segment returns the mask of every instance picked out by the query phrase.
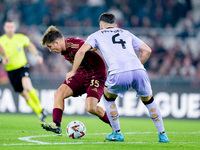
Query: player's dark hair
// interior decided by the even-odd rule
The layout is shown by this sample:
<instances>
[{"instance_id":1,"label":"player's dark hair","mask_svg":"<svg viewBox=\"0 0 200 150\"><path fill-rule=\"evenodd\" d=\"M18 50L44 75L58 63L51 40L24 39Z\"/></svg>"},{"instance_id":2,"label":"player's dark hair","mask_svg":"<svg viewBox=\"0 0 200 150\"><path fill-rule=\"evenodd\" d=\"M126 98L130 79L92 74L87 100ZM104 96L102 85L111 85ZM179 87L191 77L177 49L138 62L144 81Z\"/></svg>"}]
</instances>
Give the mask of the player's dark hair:
<instances>
[{"instance_id":1,"label":"player's dark hair","mask_svg":"<svg viewBox=\"0 0 200 150\"><path fill-rule=\"evenodd\" d=\"M10 22L15 22L11 19L6 19L5 24L7 22L12 23Z\"/></svg>"},{"instance_id":2,"label":"player's dark hair","mask_svg":"<svg viewBox=\"0 0 200 150\"><path fill-rule=\"evenodd\" d=\"M45 46L49 43L51 43L55 41L57 39L63 38L63 36L59 30L54 26L50 26L46 31L43 36L41 40L42 40L42 45Z\"/></svg>"},{"instance_id":3,"label":"player's dark hair","mask_svg":"<svg viewBox=\"0 0 200 150\"><path fill-rule=\"evenodd\" d=\"M99 18L99 22L102 21L103 21L110 24L114 24L115 22L115 18L114 14L106 12L106 13L101 14L101 16Z\"/></svg>"}]
</instances>

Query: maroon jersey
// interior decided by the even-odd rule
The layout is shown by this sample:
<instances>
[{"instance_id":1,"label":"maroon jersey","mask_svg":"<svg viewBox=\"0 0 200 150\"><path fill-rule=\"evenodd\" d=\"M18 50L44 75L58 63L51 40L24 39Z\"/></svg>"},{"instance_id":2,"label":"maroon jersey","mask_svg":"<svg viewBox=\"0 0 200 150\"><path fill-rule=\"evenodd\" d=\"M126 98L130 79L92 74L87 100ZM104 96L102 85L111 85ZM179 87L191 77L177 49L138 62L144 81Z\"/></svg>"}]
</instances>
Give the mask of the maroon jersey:
<instances>
[{"instance_id":1,"label":"maroon jersey","mask_svg":"<svg viewBox=\"0 0 200 150\"><path fill-rule=\"evenodd\" d=\"M96 52L92 51L87 51L89 52L86 52L85 56L78 70L77 69L77 73L83 74L87 74L87 77L96 76L102 77L103 80L106 80L106 67L104 62L101 56ZM70 37L70 38L65 39L66 47L66 51L62 51L62 53L61 53L65 58L67 60L71 63L75 62L74 61L74 58L76 53L79 49L84 43L85 41L82 39L74 37Z\"/></svg>"},{"instance_id":2,"label":"maroon jersey","mask_svg":"<svg viewBox=\"0 0 200 150\"><path fill-rule=\"evenodd\" d=\"M97 53L93 51L89 51L87 52L86 52L85 56L80 66L76 72L76 74L71 78L70 78L68 82L64 81L63 84L67 84L72 90L73 92L73 96L78 96L84 94L82 93L87 93L87 97L96 97L99 101L103 93L104 85L107 76L105 63L104 62L101 56ZM65 39L66 47L66 51L62 51L62 53L61 53L65 58L67 60L71 63L75 62L74 61L75 54L84 43L85 41L81 39L73 37Z\"/></svg>"}]
</instances>

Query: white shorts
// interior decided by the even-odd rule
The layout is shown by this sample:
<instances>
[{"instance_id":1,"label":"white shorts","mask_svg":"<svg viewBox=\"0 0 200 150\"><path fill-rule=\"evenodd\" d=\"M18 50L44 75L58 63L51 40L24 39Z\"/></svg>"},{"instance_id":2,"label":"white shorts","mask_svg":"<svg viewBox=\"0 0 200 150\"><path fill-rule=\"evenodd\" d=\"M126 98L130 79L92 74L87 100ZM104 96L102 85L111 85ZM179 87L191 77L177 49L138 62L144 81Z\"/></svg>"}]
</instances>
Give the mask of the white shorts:
<instances>
[{"instance_id":1,"label":"white shorts","mask_svg":"<svg viewBox=\"0 0 200 150\"><path fill-rule=\"evenodd\" d=\"M133 70L119 73L110 75L108 76L105 84L107 87L107 91L110 93L115 94L121 97L123 97L127 90L131 87L136 90L137 94L136 96L139 97L146 97L152 95L152 91L150 81L147 74L146 70L139 69L141 70Z\"/></svg>"}]
</instances>

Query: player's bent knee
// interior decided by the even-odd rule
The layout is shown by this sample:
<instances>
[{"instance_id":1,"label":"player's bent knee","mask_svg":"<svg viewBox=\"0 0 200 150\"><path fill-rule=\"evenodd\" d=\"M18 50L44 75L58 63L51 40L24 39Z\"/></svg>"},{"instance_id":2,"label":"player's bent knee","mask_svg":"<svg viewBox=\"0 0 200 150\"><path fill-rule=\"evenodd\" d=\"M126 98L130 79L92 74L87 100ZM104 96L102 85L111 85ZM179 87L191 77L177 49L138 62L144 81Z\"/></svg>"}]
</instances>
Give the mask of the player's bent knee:
<instances>
[{"instance_id":1,"label":"player's bent knee","mask_svg":"<svg viewBox=\"0 0 200 150\"><path fill-rule=\"evenodd\" d=\"M104 98L108 101L115 101L116 98L107 97L104 93Z\"/></svg>"},{"instance_id":2,"label":"player's bent knee","mask_svg":"<svg viewBox=\"0 0 200 150\"><path fill-rule=\"evenodd\" d=\"M95 112L96 108L96 106L95 106L90 103L86 103L85 108L86 111L90 113L91 113Z\"/></svg>"},{"instance_id":3,"label":"player's bent knee","mask_svg":"<svg viewBox=\"0 0 200 150\"><path fill-rule=\"evenodd\" d=\"M95 113L96 111L96 107L85 106L86 111L90 113Z\"/></svg>"},{"instance_id":4,"label":"player's bent knee","mask_svg":"<svg viewBox=\"0 0 200 150\"><path fill-rule=\"evenodd\" d=\"M154 97L152 95L150 99L150 97L141 97L141 99L145 106L146 105L150 104L154 101ZM149 100L144 99L147 98Z\"/></svg>"},{"instance_id":5,"label":"player's bent knee","mask_svg":"<svg viewBox=\"0 0 200 150\"><path fill-rule=\"evenodd\" d=\"M32 89L33 88L25 87L24 86L24 90L27 92L30 92Z\"/></svg>"}]
</instances>

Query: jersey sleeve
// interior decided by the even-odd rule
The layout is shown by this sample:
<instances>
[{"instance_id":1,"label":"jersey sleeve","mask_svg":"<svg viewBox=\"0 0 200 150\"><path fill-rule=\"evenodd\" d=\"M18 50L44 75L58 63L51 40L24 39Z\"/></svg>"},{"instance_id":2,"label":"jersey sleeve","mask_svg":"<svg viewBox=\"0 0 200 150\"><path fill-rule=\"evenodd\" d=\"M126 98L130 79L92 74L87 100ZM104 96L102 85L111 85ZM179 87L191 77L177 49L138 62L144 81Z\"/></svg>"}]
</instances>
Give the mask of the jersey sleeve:
<instances>
[{"instance_id":1,"label":"jersey sleeve","mask_svg":"<svg viewBox=\"0 0 200 150\"><path fill-rule=\"evenodd\" d=\"M92 48L95 48L97 46L96 41L93 35L94 34L90 35L86 40L85 43L91 45Z\"/></svg>"},{"instance_id":2,"label":"jersey sleeve","mask_svg":"<svg viewBox=\"0 0 200 150\"><path fill-rule=\"evenodd\" d=\"M28 36L21 34L20 37L21 35L21 39L23 42L25 47L28 47L30 44L30 38L29 40Z\"/></svg>"},{"instance_id":3,"label":"jersey sleeve","mask_svg":"<svg viewBox=\"0 0 200 150\"><path fill-rule=\"evenodd\" d=\"M132 38L132 45L134 49L134 50L139 51L140 46L144 43L142 40L135 36L136 35L131 34Z\"/></svg>"}]
</instances>

